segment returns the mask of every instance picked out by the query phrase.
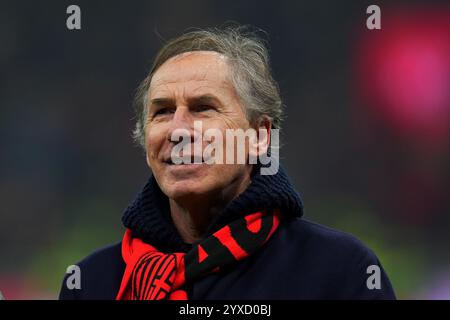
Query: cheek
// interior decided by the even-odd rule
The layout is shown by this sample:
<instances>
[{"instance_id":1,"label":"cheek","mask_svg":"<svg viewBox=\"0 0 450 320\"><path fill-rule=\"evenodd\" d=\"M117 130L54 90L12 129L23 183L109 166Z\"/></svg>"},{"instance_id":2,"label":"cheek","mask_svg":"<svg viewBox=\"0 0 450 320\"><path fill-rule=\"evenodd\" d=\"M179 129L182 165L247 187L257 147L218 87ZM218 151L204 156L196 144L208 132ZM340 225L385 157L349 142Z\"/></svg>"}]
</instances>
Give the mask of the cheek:
<instances>
[{"instance_id":1,"label":"cheek","mask_svg":"<svg viewBox=\"0 0 450 320\"><path fill-rule=\"evenodd\" d=\"M159 126L152 126L151 128L147 128L146 133L146 143L145 141L148 157L149 155L151 159L157 157L158 154L162 147L165 140L165 136L163 128Z\"/></svg>"},{"instance_id":2,"label":"cheek","mask_svg":"<svg viewBox=\"0 0 450 320\"><path fill-rule=\"evenodd\" d=\"M249 128L250 130L250 125L245 116L246 115L242 115L242 117L230 117L223 119L221 127L221 132L222 130L225 138L226 129L227 130L231 130L232 132L236 132L236 130L243 130L245 133Z\"/></svg>"},{"instance_id":3,"label":"cheek","mask_svg":"<svg viewBox=\"0 0 450 320\"><path fill-rule=\"evenodd\" d=\"M249 123L244 115L236 114L231 115L221 115L213 119L208 119L210 120L203 121L203 130L210 128L218 129L224 133L226 129L243 129L244 131L250 127Z\"/></svg>"}]
</instances>

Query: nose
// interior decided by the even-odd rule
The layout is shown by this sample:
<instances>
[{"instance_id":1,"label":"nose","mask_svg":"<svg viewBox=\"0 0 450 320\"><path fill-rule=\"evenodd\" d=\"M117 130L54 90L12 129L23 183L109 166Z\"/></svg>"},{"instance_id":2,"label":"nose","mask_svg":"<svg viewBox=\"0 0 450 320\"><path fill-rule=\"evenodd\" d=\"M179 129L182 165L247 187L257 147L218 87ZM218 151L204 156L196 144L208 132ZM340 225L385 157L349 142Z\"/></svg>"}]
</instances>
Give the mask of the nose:
<instances>
[{"instance_id":1,"label":"nose","mask_svg":"<svg viewBox=\"0 0 450 320\"><path fill-rule=\"evenodd\" d=\"M180 106L175 109L172 119L171 117L169 128L167 132L167 140L176 144L181 141L186 141L194 142L194 121L191 116L187 107Z\"/></svg>"}]
</instances>

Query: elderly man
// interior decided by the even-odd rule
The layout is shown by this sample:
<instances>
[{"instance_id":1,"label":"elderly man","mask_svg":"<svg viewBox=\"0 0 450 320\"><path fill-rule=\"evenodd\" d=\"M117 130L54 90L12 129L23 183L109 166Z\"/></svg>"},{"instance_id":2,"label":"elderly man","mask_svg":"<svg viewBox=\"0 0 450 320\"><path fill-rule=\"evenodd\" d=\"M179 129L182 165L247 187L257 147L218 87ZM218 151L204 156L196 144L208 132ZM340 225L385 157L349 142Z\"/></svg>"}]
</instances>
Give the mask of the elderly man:
<instances>
[{"instance_id":1,"label":"elderly man","mask_svg":"<svg viewBox=\"0 0 450 320\"><path fill-rule=\"evenodd\" d=\"M145 186L125 212L122 221L127 230L121 242L97 251L79 263L81 282L80 288L68 288L65 278L60 295L60 299L115 299L119 300L198 299L395 299L391 285L376 256L354 237L302 219L303 205L282 167L277 166L276 139L282 116L282 105L277 85L271 76L267 51L261 40L244 29L234 28L192 31L170 41L160 51L149 74L138 90L138 119L134 135L146 151L146 161L153 174ZM235 144L229 132L252 132L258 134L246 136ZM264 171L268 163L273 170ZM223 155L232 153L224 162ZM236 160L243 155L244 162Z\"/></svg>"}]
</instances>

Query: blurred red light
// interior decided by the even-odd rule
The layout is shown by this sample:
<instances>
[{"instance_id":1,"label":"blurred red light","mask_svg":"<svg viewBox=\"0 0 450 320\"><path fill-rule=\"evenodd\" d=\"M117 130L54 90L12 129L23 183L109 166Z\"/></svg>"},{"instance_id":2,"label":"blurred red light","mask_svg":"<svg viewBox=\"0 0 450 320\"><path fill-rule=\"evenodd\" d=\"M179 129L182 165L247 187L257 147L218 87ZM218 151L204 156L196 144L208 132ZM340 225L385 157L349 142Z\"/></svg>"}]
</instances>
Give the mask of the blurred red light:
<instances>
[{"instance_id":1,"label":"blurred red light","mask_svg":"<svg viewBox=\"0 0 450 320\"><path fill-rule=\"evenodd\" d=\"M450 10L444 11L429 8L404 11L397 10L384 16L382 22L382 30L376 31L367 30L361 34L357 48L357 84L359 93L364 105L398 135L421 143L442 145L448 142L450 131Z\"/></svg>"}]
</instances>

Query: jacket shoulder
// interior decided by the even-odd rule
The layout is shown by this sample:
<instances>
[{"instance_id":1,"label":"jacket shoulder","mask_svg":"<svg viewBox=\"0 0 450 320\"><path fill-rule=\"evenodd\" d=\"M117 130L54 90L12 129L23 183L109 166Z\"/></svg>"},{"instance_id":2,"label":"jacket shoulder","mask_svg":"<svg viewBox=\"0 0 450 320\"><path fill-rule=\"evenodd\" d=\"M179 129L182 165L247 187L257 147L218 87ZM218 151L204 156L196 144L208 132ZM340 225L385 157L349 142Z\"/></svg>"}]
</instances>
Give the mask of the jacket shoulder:
<instances>
[{"instance_id":1,"label":"jacket shoulder","mask_svg":"<svg viewBox=\"0 0 450 320\"><path fill-rule=\"evenodd\" d=\"M327 281L332 286L328 288L336 288L330 294L333 298L352 299L396 299L391 283L378 258L374 252L355 236L300 218L294 218L286 224L282 237L290 240L290 246L296 251L293 255L298 263L301 270L307 264L313 278ZM377 277L371 278L375 272Z\"/></svg>"},{"instance_id":2,"label":"jacket shoulder","mask_svg":"<svg viewBox=\"0 0 450 320\"><path fill-rule=\"evenodd\" d=\"M339 231L305 219L297 218L290 222L287 227L287 231L297 233L300 235L299 240L303 241L307 239L309 244L316 245L329 249L338 249L339 247L340 252L347 253L359 253L374 254L363 242L353 235L345 232Z\"/></svg>"},{"instance_id":3,"label":"jacket shoulder","mask_svg":"<svg viewBox=\"0 0 450 320\"><path fill-rule=\"evenodd\" d=\"M89 300L94 299L105 300L114 299L119 289L122 276L125 269L125 264L122 258L121 251L121 241L98 249L74 265L78 267L80 280L79 281L80 287L71 289L67 284L73 280L69 277L75 273L66 274L63 281L58 299L65 300L71 300L76 299Z\"/></svg>"}]
</instances>

